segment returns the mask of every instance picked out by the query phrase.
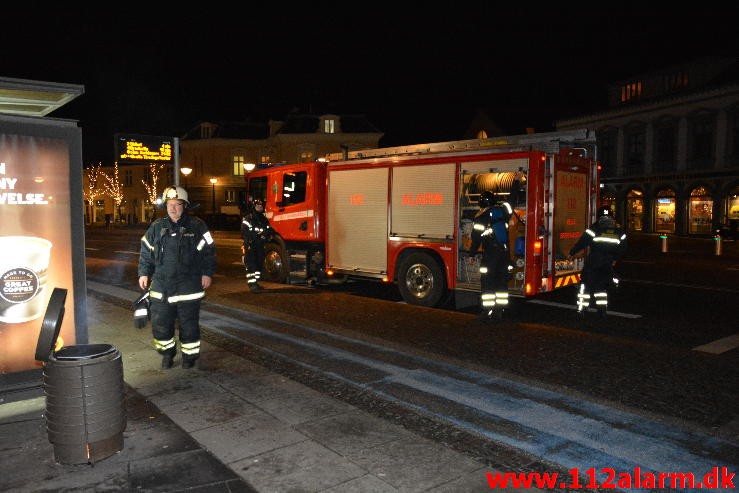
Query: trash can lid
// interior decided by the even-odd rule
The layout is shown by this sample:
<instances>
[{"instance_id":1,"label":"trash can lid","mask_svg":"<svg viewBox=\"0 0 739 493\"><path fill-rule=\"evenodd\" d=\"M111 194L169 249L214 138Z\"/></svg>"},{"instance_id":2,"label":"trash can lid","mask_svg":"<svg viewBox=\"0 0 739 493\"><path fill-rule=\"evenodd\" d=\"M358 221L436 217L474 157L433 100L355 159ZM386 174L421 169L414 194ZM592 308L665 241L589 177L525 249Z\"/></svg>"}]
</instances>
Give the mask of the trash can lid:
<instances>
[{"instance_id":1,"label":"trash can lid","mask_svg":"<svg viewBox=\"0 0 739 493\"><path fill-rule=\"evenodd\" d=\"M54 288L49 301L42 323L36 349L35 356L35 360L45 362L49 361L54 349L62 324L65 309L64 306L67 294L67 290L63 288Z\"/></svg>"},{"instance_id":2,"label":"trash can lid","mask_svg":"<svg viewBox=\"0 0 739 493\"><path fill-rule=\"evenodd\" d=\"M74 360L88 360L108 355L116 352L117 350L113 345L107 344L86 344L81 345L65 346L53 354L55 360L59 361Z\"/></svg>"}]
</instances>

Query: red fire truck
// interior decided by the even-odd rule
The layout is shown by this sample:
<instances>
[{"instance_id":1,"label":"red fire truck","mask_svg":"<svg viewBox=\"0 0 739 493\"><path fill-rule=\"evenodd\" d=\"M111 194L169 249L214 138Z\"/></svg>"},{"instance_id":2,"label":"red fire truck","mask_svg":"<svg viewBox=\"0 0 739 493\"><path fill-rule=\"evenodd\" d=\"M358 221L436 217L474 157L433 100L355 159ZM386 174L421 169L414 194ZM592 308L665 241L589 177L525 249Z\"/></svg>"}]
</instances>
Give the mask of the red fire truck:
<instances>
[{"instance_id":1,"label":"red fire truck","mask_svg":"<svg viewBox=\"0 0 739 493\"><path fill-rule=\"evenodd\" d=\"M582 260L567 261L568 252L583 230L592 222L598 204L599 186L594 133L586 129L354 151L311 162L267 166L249 173L247 180L247 195L265 200L265 212L276 234L267 247L262 279L275 282L335 283L352 278L368 278L396 283L405 302L434 308L449 302L452 295L458 308L479 303L479 255L469 251L472 222L480 194L486 190L509 202L515 211L509 223L510 248L514 270L509 284L512 297L529 297L579 282Z\"/></svg>"}]
</instances>

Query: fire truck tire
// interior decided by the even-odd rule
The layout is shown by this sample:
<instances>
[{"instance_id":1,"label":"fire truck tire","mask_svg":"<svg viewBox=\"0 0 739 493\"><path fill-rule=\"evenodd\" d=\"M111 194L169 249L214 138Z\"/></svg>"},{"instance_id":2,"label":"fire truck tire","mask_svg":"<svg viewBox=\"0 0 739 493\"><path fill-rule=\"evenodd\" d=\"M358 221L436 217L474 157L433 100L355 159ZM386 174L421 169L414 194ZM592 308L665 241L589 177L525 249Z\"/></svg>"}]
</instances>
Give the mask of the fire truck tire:
<instances>
[{"instance_id":1,"label":"fire truck tire","mask_svg":"<svg viewBox=\"0 0 739 493\"><path fill-rule=\"evenodd\" d=\"M262 279L268 282L287 283L289 272L289 260L286 256L286 252L279 244L273 243L265 244L264 267L262 274Z\"/></svg>"},{"instance_id":2,"label":"fire truck tire","mask_svg":"<svg viewBox=\"0 0 739 493\"><path fill-rule=\"evenodd\" d=\"M403 299L410 304L429 307L436 307L441 303L446 292L446 282L443 270L437 261L428 253L417 252L409 255L402 259L398 269L397 276L398 288Z\"/></svg>"}]
</instances>

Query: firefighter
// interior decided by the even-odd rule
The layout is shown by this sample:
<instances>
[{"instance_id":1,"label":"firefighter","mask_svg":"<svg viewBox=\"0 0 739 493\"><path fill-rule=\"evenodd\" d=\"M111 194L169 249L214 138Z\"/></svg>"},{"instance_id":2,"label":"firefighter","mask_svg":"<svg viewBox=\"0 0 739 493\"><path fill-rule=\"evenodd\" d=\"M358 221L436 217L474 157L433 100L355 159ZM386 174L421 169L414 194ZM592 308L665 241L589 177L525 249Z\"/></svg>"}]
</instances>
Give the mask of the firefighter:
<instances>
[{"instance_id":1,"label":"firefighter","mask_svg":"<svg viewBox=\"0 0 739 493\"><path fill-rule=\"evenodd\" d=\"M203 219L186 214L189 204L187 191L179 186L170 186L163 191L162 200L168 215L154 221L141 239L141 247L138 270L140 289L149 290L152 328L155 349L162 355L162 369L172 368L177 349L175 338L175 323L179 319L179 338L183 368L192 368L200 354L200 331L199 320L201 301L211 284L216 265L215 243Z\"/></svg>"},{"instance_id":2,"label":"firefighter","mask_svg":"<svg viewBox=\"0 0 739 493\"><path fill-rule=\"evenodd\" d=\"M479 201L480 209L474 219L470 252L473 257L481 244L483 249L479 270L481 282L481 311L480 318L484 320L502 319L504 311L509 305L508 284L509 274L512 269L508 241L508 229L512 208L507 202L497 201L491 191L486 191L481 194Z\"/></svg>"},{"instance_id":3,"label":"firefighter","mask_svg":"<svg viewBox=\"0 0 739 493\"><path fill-rule=\"evenodd\" d=\"M264 202L260 199L253 199L247 208L247 212L242 219L241 228L241 233L243 241L243 248L244 257L243 261L246 271L247 286L253 292L257 292L263 289L259 284L261 276L261 269L264 264L264 250L266 244L272 236L272 229L267 218L264 214Z\"/></svg>"},{"instance_id":4,"label":"firefighter","mask_svg":"<svg viewBox=\"0 0 739 493\"><path fill-rule=\"evenodd\" d=\"M604 206L599 208L596 222L584 231L569 253L568 260L572 260L576 254L583 250L587 250L577 295L577 310L579 316L584 317L588 309L592 297L600 317L605 318L607 314L608 298L608 289L615 281L613 267L626 251L627 243L626 234L616 222L609 207Z\"/></svg>"}]
</instances>

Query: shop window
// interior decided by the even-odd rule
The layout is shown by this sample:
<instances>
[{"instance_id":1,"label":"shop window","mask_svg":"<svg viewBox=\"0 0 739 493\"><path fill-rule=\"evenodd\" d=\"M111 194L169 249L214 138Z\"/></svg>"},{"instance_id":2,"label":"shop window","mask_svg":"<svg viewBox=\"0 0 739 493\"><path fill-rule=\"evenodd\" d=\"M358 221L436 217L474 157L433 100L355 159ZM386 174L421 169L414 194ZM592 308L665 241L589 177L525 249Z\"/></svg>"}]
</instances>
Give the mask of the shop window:
<instances>
[{"instance_id":1,"label":"shop window","mask_svg":"<svg viewBox=\"0 0 739 493\"><path fill-rule=\"evenodd\" d=\"M671 190L664 190L657 193L657 198L655 204L655 232L662 233L675 233L675 219L676 203L675 192Z\"/></svg>"},{"instance_id":2,"label":"shop window","mask_svg":"<svg viewBox=\"0 0 739 493\"><path fill-rule=\"evenodd\" d=\"M616 201L615 194L610 191L606 191L602 193L600 201L601 206L608 206L611 211L615 213L616 207Z\"/></svg>"},{"instance_id":3,"label":"shop window","mask_svg":"<svg viewBox=\"0 0 739 493\"><path fill-rule=\"evenodd\" d=\"M727 218L730 220L739 220L739 187L735 187L728 197L727 202L728 209Z\"/></svg>"},{"instance_id":4,"label":"shop window","mask_svg":"<svg viewBox=\"0 0 739 493\"><path fill-rule=\"evenodd\" d=\"M626 207L627 211L627 231L643 231L644 207L643 192L636 190L632 190L627 195Z\"/></svg>"},{"instance_id":5,"label":"shop window","mask_svg":"<svg viewBox=\"0 0 739 493\"><path fill-rule=\"evenodd\" d=\"M701 186L695 189L691 193L689 207L689 234L711 234L712 230L713 200L705 188Z\"/></svg>"}]
</instances>

